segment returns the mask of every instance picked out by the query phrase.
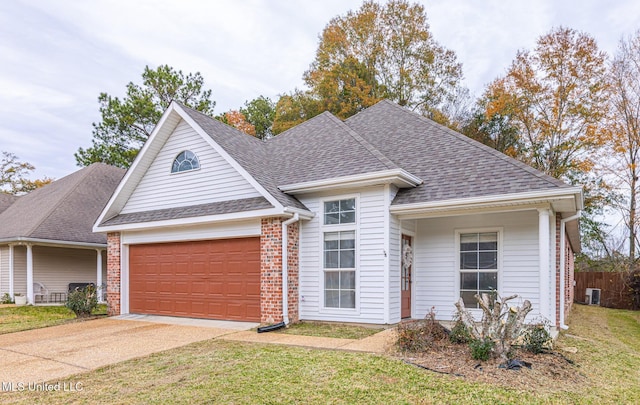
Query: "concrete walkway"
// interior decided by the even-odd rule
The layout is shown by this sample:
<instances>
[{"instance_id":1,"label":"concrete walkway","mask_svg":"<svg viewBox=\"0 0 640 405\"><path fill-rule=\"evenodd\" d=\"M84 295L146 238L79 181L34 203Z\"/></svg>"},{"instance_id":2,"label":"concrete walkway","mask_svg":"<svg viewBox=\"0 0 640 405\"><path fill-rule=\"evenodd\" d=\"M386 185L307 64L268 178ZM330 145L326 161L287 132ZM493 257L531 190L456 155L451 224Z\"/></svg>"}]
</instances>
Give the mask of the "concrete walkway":
<instances>
[{"instance_id":1,"label":"concrete walkway","mask_svg":"<svg viewBox=\"0 0 640 405\"><path fill-rule=\"evenodd\" d=\"M0 383L24 383L50 381L131 359L209 339L220 339L239 342L286 345L302 347L377 353L384 353L391 348L395 340L395 328L388 329L366 338L358 340L292 335L273 332L259 334L254 330L247 330L258 325L251 323L129 315L74 323L46 328L0 335Z\"/></svg>"}]
</instances>

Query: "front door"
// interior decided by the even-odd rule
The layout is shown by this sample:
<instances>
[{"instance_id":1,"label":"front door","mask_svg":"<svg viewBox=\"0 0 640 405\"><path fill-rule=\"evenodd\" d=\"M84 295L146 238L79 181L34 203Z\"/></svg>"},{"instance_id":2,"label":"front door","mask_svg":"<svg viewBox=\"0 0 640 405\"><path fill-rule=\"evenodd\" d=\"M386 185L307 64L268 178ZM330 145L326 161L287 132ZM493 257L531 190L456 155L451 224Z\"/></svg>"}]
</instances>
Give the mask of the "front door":
<instances>
[{"instance_id":1,"label":"front door","mask_svg":"<svg viewBox=\"0 0 640 405\"><path fill-rule=\"evenodd\" d=\"M401 318L407 318L411 317L411 295L412 273L413 254L412 247L412 240L411 236L402 234L402 247L401 251L402 255L401 264Z\"/></svg>"}]
</instances>

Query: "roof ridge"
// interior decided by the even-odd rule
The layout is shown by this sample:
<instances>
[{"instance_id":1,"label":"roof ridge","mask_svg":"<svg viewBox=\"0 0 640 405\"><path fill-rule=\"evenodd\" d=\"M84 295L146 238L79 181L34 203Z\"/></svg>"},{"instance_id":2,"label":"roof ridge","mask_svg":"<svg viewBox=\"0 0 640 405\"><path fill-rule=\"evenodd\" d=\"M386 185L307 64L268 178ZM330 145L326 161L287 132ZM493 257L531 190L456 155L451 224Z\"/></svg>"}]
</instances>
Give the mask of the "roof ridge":
<instances>
[{"instance_id":1,"label":"roof ridge","mask_svg":"<svg viewBox=\"0 0 640 405\"><path fill-rule=\"evenodd\" d=\"M214 122L218 125L222 125L231 129L239 135L246 136L254 139L261 143L265 143L255 136L246 133L238 129L231 125L225 123L215 118L193 108L186 106L179 102L175 101L175 103L185 110L189 110L200 115L201 116Z\"/></svg>"},{"instance_id":2,"label":"roof ridge","mask_svg":"<svg viewBox=\"0 0 640 405\"><path fill-rule=\"evenodd\" d=\"M26 232L26 235L30 235L36 231L53 213L57 209L61 202L67 199L79 186L88 175L90 173L96 170L97 164L101 162L96 162L86 167L83 174L83 169L64 177L58 181L78 173L82 173L79 180L60 198L58 200L57 204L52 204L50 208L45 215L41 216L40 220L36 222L34 226ZM54 182L49 185L52 185L56 182ZM44 186L42 189L44 190Z\"/></svg>"},{"instance_id":3,"label":"roof ridge","mask_svg":"<svg viewBox=\"0 0 640 405\"><path fill-rule=\"evenodd\" d=\"M350 135L382 163L390 169L400 168L400 166L396 164L380 151L367 141L359 134L343 121L338 118L329 112L329 117L339 125L345 128Z\"/></svg>"},{"instance_id":4,"label":"roof ridge","mask_svg":"<svg viewBox=\"0 0 640 405\"><path fill-rule=\"evenodd\" d=\"M323 112L297 124L278 134L273 136L265 141L266 144L274 143L279 142L278 139L283 139L291 136L290 133L293 133L293 130L299 131L301 126L302 127L309 125L315 120L326 115L333 116L329 111L325 110Z\"/></svg>"},{"instance_id":5,"label":"roof ridge","mask_svg":"<svg viewBox=\"0 0 640 405\"><path fill-rule=\"evenodd\" d=\"M451 136L455 137L471 146L492 154L496 157L520 169L524 170L533 175L555 186L569 187L569 185L562 181L539 170L534 168L529 165L486 145L452 129L447 127L421 115L408 110L405 108L386 99L377 104L379 104L383 102L396 108L403 112L408 114L430 125L435 126Z\"/></svg>"}]
</instances>

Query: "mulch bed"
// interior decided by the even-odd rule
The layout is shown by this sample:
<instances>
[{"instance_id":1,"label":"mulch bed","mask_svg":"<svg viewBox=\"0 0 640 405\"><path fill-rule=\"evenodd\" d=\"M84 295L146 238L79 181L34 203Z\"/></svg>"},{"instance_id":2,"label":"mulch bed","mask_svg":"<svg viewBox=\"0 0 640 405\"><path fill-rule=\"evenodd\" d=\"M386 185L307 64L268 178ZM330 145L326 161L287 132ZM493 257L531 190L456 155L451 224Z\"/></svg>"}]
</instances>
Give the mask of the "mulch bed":
<instances>
[{"instance_id":1,"label":"mulch bed","mask_svg":"<svg viewBox=\"0 0 640 405\"><path fill-rule=\"evenodd\" d=\"M531 363L531 369L523 367L519 370L510 370L499 367L502 361L498 359L481 362L472 358L468 346L461 344L452 344L447 339L433 343L433 347L425 352L417 353L398 353L397 355L406 362L431 371L451 375L468 381L495 384L510 388L551 392L562 391L577 391L587 382L587 378L580 373L579 366L563 355L557 352L550 352L538 354L533 354L524 350L517 350L514 358Z\"/></svg>"}]
</instances>

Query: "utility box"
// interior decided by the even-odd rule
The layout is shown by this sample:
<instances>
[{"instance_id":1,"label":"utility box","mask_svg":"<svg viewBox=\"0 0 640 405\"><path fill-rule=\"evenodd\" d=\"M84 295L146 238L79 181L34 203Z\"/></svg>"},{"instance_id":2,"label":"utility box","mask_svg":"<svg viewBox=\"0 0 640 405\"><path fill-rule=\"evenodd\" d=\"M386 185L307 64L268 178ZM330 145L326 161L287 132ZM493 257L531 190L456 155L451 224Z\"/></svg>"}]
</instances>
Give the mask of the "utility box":
<instances>
[{"instance_id":1,"label":"utility box","mask_svg":"<svg viewBox=\"0 0 640 405\"><path fill-rule=\"evenodd\" d=\"M587 288L585 293L586 297L586 303L589 305L600 305L601 289L595 288Z\"/></svg>"}]
</instances>

